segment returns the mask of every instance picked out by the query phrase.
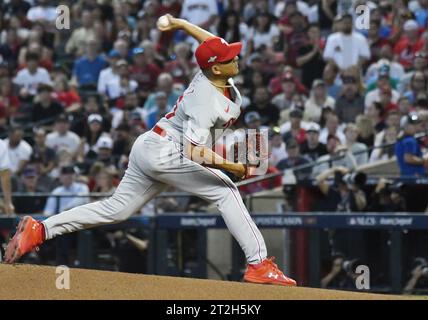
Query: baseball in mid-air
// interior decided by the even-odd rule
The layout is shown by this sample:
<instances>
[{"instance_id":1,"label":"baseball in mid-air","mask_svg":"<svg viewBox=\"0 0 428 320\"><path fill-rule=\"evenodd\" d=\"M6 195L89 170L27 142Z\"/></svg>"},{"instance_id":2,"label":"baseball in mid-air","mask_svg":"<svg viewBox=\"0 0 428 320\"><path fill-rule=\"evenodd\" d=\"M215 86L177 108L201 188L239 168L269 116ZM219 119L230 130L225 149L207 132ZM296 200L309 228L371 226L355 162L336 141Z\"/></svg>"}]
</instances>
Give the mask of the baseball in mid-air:
<instances>
[{"instance_id":1,"label":"baseball in mid-air","mask_svg":"<svg viewBox=\"0 0 428 320\"><path fill-rule=\"evenodd\" d=\"M158 20L158 23L160 27L168 27L170 22L169 21L168 17L165 15L161 16Z\"/></svg>"}]
</instances>

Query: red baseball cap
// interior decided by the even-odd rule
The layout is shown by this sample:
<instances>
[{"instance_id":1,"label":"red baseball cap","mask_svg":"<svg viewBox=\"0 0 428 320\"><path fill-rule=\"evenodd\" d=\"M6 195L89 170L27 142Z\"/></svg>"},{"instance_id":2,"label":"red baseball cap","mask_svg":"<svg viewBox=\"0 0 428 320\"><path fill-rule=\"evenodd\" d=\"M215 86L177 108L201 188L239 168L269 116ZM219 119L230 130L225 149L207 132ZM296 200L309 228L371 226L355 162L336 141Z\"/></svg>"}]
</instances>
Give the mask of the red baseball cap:
<instances>
[{"instance_id":1,"label":"red baseball cap","mask_svg":"<svg viewBox=\"0 0 428 320\"><path fill-rule=\"evenodd\" d=\"M232 59L237 56L240 52L242 47L242 43L238 42L233 43L229 44L223 39L219 37L210 37L200 44L196 50L195 55L197 62L201 69L205 69L210 67L219 62L224 62Z\"/></svg>"}]
</instances>

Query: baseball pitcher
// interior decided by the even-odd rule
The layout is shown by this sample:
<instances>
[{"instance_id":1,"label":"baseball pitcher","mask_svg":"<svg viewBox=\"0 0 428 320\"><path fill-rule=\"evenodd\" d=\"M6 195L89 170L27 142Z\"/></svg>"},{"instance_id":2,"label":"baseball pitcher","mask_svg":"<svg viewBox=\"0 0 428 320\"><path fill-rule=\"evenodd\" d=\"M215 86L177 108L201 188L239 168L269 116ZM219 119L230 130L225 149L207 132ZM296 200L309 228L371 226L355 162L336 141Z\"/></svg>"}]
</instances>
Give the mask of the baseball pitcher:
<instances>
[{"instance_id":1,"label":"baseball pitcher","mask_svg":"<svg viewBox=\"0 0 428 320\"><path fill-rule=\"evenodd\" d=\"M51 217L42 222L37 221L28 215L21 219L15 234L6 249L5 262L13 263L45 241L64 234L100 225L123 222L169 185L173 186L200 197L216 205L221 213L228 228L244 251L248 264L244 278L247 282L288 286L295 286L297 282L285 276L273 261L273 258L268 258L264 239L248 212L235 185L223 171L231 173L239 178L249 175L250 165L240 162L231 162L212 151L212 137L218 136L214 130L225 130L234 123L240 114L241 96L231 78L238 74L238 56L242 47L241 43L230 43L184 20L167 15L158 20L158 27L162 32L182 29L200 43L195 53L196 59L201 69L197 74L171 111L155 125L153 129L139 136L132 147L129 158L129 164L124 176L114 194L109 198L74 208Z\"/></svg>"}]
</instances>

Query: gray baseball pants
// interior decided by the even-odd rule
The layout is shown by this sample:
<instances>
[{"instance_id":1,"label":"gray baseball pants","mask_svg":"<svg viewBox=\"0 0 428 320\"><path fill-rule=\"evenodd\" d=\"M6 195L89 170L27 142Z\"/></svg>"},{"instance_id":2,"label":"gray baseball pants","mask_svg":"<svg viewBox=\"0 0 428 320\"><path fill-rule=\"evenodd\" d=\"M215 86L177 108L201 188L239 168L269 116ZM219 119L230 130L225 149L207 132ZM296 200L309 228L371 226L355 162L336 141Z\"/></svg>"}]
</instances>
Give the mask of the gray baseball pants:
<instances>
[{"instance_id":1,"label":"gray baseball pants","mask_svg":"<svg viewBox=\"0 0 428 320\"><path fill-rule=\"evenodd\" d=\"M179 144L167 136L163 137L150 131L138 137L133 146L129 158L129 164L124 176L114 194L110 197L103 200L79 206L48 218L43 222L46 230L46 239L51 239L60 235L101 225L116 223L123 221L132 215L169 185L190 193L215 204L219 210L229 230L241 246L246 256L248 263L258 263L265 259L267 254L266 246L263 237L249 214L235 185L225 174L218 170L205 167L182 156Z\"/></svg>"}]
</instances>

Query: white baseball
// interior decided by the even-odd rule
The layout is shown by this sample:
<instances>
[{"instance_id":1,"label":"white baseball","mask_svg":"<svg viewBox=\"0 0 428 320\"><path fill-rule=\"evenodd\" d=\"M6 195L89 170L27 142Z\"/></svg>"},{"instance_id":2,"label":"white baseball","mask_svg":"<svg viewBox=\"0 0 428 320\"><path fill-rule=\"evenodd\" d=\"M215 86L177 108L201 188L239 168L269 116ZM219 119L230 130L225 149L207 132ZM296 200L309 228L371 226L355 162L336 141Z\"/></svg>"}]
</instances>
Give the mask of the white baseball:
<instances>
[{"instance_id":1,"label":"white baseball","mask_svg":"<svg viewBox=\"0 0 428 320\"><path fill-rule=\"evenodd\" d=\"M167 16L164 15L162 16L158 19L159 26L164 27L168 27L169 25L169 20Z\"/></svg>"}]
</instances>

